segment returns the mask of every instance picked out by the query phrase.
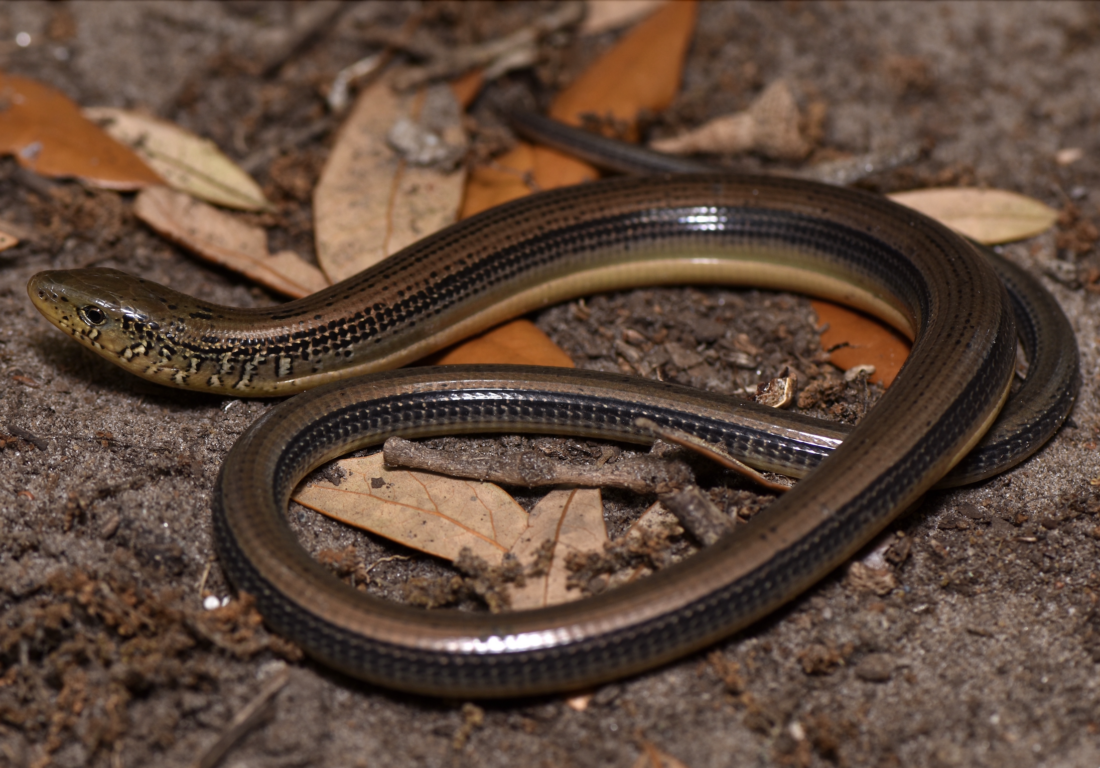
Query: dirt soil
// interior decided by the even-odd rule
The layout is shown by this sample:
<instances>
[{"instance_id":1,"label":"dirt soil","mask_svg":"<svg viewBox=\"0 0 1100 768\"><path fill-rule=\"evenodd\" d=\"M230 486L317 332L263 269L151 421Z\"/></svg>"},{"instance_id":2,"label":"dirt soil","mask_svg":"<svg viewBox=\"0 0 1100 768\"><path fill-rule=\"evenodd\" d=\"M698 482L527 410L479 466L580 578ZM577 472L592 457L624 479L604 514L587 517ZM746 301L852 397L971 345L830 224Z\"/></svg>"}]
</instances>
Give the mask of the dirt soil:
<instances>
[{"instance_id":1,"label":"dirt soil","mask_svg":"<svg viewBox=\"0 0 1100 768\"><path fill-rule=\"evenodd\" d=\"M1052 289L1073 322L1083 359L1081 396L1070 422L1040 454L1013 472L965 490L935 494L879 541L867 567L844 568L768 620L711 649L644 675L598 688L582 705L559 696L477 705L384 692L319 667L263 628L255 612L235 598L219 610L204 610L202 596L231 597L210 541L209 496L221 460L239 434L272 405L172 391L138 380L67 340L35 312L24 291L29 276L42 269L97 265L121 268L222 303L255 306L278 300L233 275L199 263L136 222L127 196L45 181L0 160L0 211L27 234L0 260L0 766L191 766L272 679L288 673L289 681L220 761L226 766L630 766L652 746L691 766L1095 766L1100 764L1100 463L1096 418L1100 256L1094 248L1100 200L1100 6L1089 4L785 3L702 6L680 98L650 126L658 134L745 106L770 82L786 77L802 102L827 105L817 161L920 141L926 152L916 164L863 182L877 192L931 185L985 185L1019 191L1066 212L1059 230L1004 250ZM415 5L355 5L298 47L280 44L305 4L234 3L13 3L0 6L0 67L57 86L81 104L140 107L208 136L256 175L280 210L268 220L273 246L312 254L309 195L339 124L325 110L322 96L338 70L378 49L369 32L398 29ZM554 309L539 319L584 366L653 371L701 386L738 389L794 366L832 414L855 419L871 392L859 382L846 389L823 359L804 299L758 293L688 290L629 292ZM423 30L449 45L500 37L547 9L543 4L430 6ZM568 32L546 43L540 65L504 79L543 102L617 39L614 32L583 40ZM311 551L368 565L406 552L293 508L290 516ZM375 590L398 599L453 572L444 563L388 559L371 571ZM752 513L760 502L739 480L710 472L707 489L730 512ZM616 534L652 500L609 492L609 528ZM584 462L603 454L597 444L564 440L543 449ZM659 336L665 360L636 353ZM481 441L482 450L507 451L516 441ZM768 170L770 165L748 157L730 167ZM748 350L758 350L758 369L737 366ZM1058 151L1075 148L1081 159L1059 165ZM32 35L27 48L12 43L21 31Z\"/></svg>"}]
</instances>

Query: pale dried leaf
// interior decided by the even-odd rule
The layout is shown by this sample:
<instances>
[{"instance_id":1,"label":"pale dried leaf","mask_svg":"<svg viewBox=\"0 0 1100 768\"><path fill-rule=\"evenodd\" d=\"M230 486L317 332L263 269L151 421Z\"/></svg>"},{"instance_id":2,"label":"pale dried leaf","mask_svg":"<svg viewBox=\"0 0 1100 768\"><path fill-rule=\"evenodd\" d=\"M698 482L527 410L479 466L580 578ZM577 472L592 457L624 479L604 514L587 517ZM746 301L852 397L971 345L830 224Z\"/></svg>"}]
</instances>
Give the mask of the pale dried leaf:
<instances>
[{"instance_id":1,"label":"pale dried leaf","mask_svg":"<svg viewBox=\"0 0 1100 768\"><path fill-rule=\"evenodd\" d=\"M583 35L597 34L627 26L648 16L668 0L587 0L585 17L579 31Z\"/></svg>"},{"instance_id":2,"label":"pale dried leaf","mask_svg":"<svg viewBox=\"0 0 1100 768\"><path fill-rule=\"evenodd\" d=\"M8 249L19 243L19 239L14 235L1 230L0 231L0 252Z\"/></svg>"},{"instance_id":3,"label":"pale dried leaf","mask_svg":"<svg viewBox=\"0 0 1100 768\"><path fill-rule=\"evenodd\" d=\"M135 201L134 214L159 233L207 260L236 271L273 290L292 297L301 297L326 287L329 283L319 270L291 252L282 252L273 256L269 254L264 231L182 193L163 187L151 187L141 192Z\"/></svg>"},{"instance_id":4,"label":"pale dried leaf","mask_svg":"<svg viewBox=\"0 0 1100 768\"><path fill-rule=\"evenodd\" d=\"M990 245L1033 237L1047 230L1057 221L1058 212L1035 199L1005 190L968 188L942 188L910 191L888 195L892 200L912 208L979 242Z\"/></svg>"},{"instance_id":5,"label":"pale dried leaf","mask_svg":"<svg viewBox=\"0 0 1100 768\"><path fill-rule=\"evenodd\" d=\"M572 553L602 552L607 536L600 491L596 489L553 490L531 511L528 529L512 548L512 552L525 567L537 558L540 549L547 540L554 542L549 566L543 576L527 576L525 587L513 589L511 605L514 610L537 608L578 599L581 595L578 590L570 591L565 587L570 574L565 565L567 557Z\"/></svg>"},{"instance_id":6,"label":"pale dried leaf","mask_svg":"<svg viewBox=\"0 0 1100 768\"><path fill-rule=\"evenodd\" d=\"M719 117L681 135L651 142L651 147L659 151L675 154L757 152L772 159L798 160L806 156L812 148L809 142L803 137L800 126L802 118L792 92L785 81L779 80L768 86L746 111Z\"/></svg>"},{"instance_id":7,"label":"pale dried leaf","mask_svg":"<svg viewBox=\"0 0 1100 768\"><path fill-rule=\"evenodd\" d=\"M528 515L507 493L493 484L449 478L431 473L386 470L381 453L364 458L342 460L336 463L346 474L338 486L322 481L299 488L292 500L328 516L379 535L414 549L452 561L458 558L462 548L468 548L491 565L498 565L528 527Z\"/></svg>"},{"instance_id":8,"label":"pale dried leaf","mask_svg":"<svg viewBox=\"0 0 1100 768\"><path fill-rule=\"evenodd\" d=\"M273 208L255 181L221 152L212 141L200 137L174 124L140 113L109 107L84 108L83 114L103 127L112 138L130 147L172 187L214 204L242 210L257 211Z\"/></svg>"},{"instance_id":9,"label":"pale dried leaf","mask_svg":"<svg viewBox=\"0 0 1100 768\"><path fill-rule=\"evenodd\" d=\"M400 249L456 221L466 179L464 167L445 173L430 167L412 167L393 150L387 140L394 126L404 118L435 134L445 146L463 148L466 142L460 111L449 87L439 84L413 94L394 94L387 78L381 78L361 93L341 131L314 194L315 235L319 265L334 283L375 264Z\"/></svg>"}]
</instances>

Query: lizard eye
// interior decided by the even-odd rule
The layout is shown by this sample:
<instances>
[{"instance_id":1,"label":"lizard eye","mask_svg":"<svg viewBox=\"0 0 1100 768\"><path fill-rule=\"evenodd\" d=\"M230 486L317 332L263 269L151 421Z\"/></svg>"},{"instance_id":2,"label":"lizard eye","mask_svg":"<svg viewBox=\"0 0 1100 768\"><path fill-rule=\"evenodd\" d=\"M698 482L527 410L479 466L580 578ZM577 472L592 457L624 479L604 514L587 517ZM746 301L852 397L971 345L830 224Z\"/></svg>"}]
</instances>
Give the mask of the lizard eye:
<instances>
[{"instance_id":1,"label":"lizard eye","mask_svg":"<svg viewBox=\"0 0 1100 768\"><path fill-rule=\"evenodd\" d=\"M91 326L98 326L103 324L107 319L106 314L99 308L95 306L86 306L79 309L78 313L81 319L87 324Z\"/></svg>"}]
</instances>

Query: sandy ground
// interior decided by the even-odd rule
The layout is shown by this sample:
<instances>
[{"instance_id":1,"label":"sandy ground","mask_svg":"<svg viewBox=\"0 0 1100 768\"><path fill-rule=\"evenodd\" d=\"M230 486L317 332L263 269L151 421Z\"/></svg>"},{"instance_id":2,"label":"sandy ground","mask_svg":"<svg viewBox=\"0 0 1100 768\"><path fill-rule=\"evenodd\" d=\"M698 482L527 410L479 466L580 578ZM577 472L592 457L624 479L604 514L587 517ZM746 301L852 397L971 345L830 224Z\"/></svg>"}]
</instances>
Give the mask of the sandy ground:
<instances>
[{"instance_id":1,"label":"sandy ground","mask_svg":"<svg viewBox=\"0 0 1100 768\"><path fill-rule=\"evenodd\" d=\"M1005 250L1051 288L1074 323L1083 360L1082 395L1069 424L1043 452L1017 470L971 489L935 495L892 530L910 543L908 557L892 568L897 587L880 596L841 571L765 622L699 655L596 691L582 712L556 697L475 706L378 691L303 661L241 608L203 612L199 591L230 595L210 546L210 488L226 450L270 404L179 393L139 381L67 341L33 311L23 286L37 270L95 264L119 267L227 304L258 305L274 299L227 273L202 266L135 222L126 197L31 178L9 160L0 161L1 215L32 235L0 260L0 766L187 766L204 753L267 681L289 669L289 682L223 761L225 766L630 766L650 743L693 768L731 765L1094 766L1100 763L1100 548L1096 400L1096 253L1088 248L1088 223L1098 219L1100 6L1085 4L868 4L712 4L703 7L680 98L655 131L746 106L765 84L787 77L802 100L826 103L824 149L853 154L919 140L929 150L920 163L867 182L879 192L932 184L980 184L1020 191L1060 209L1075 208L1083 222ZM80 103L143 107L209 136L253 170L281 207L272 244L311 253L309 191L333 138L319 95L338 69L372 51L361 34L375 25L398 26L411 6L356 6L273 73L258 71L294 12L293 5L243 4L3 4L0 8L3 71L31 75L60 88ZM508 33L538 6L442 7L428 28L449 42ZM801 299L680 293L710 320L730 320L726 307L748 308L757 346L769 349L768 311L807 318ZM615 39L608 35L583 43L563 36L538 78L520 73L509 84L545 96L548 83L565 82ZM296 510L291 517L312 550L352 548L365 563L397 551ZM377 568L378 591L400 597L404 583L446 573L439 563L396 561ZM618 334L632 321L616 307L645 312L653 292L594 300ZM559 310L541 321L580 350L592 331ZM647 503L610 493L613 531ZM1084 150L1079 161L1060 167L1055 153L1068 147ZM617 367L593 348L587 364ZM9 43L23 30L33 37L26 49ZM676 321L685 340L696 321Z\"/></svg>"}]
</instances>

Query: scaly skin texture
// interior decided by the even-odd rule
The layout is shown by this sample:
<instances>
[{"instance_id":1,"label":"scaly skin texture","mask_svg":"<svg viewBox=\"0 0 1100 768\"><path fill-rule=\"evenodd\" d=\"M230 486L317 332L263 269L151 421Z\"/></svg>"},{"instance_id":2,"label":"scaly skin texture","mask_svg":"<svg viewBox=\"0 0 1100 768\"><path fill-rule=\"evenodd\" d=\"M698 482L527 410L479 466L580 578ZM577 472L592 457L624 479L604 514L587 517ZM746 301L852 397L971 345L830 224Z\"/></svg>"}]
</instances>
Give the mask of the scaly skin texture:
<instances>
[{"instance_id":1,"label":"scaly skin texture","mask_svg":"<svg viewBox=\"0 0 1100 768\"><path fill-rule=\"evenodd\" d=\"M107 270L39 274L28 287L33 300L60 328L125 368L172 385L240 395L282 394L324 384L273 409L243 436L225 460L214 495L214 527L221 561L237 586L253 595L266 620L321 661L351 674L397 688L453 696L508 696L581 687L644 669L723 638L790 599L842 562L941 479L987 430L1005 399L1015 359L1016 337L1008 295L988 263L970 244L923 217L877 197L800 181L710 176L603 182L531 196L458 224L319 294L274 309L242 311L213 306ZM722 398L671 386L597 374L502 366L413 370L347 378L400 364L507 317L581 293L668 282L747 282L840 299L883 317L915 338L911 355L894 385L860 426L795 488L734 535L645 581L569 606L492 616L411 609L367 596L332 579L298 544L283 518L289 494L300 478L327 459L389 437L496 431L560 432L645 442L634 420L644 417L767 461L787 450L800 451L803 471L827 452L796 416L783 427L761 426L758 413ZM1049 340L1050 326L1039 320L1039 349Z\"/></svg>"}]
</instances>

